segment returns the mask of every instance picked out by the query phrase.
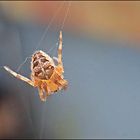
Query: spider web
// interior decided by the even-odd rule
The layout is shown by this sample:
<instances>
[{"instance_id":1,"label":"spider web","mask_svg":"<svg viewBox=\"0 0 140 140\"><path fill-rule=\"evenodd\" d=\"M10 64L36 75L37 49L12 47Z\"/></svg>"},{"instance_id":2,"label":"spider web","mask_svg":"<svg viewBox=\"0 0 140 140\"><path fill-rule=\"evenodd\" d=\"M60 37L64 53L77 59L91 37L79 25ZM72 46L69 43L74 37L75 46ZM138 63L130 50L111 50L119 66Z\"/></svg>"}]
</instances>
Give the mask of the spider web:
<instances>
[{"instance_id":1,"label":"spider web","mask_svg":"<svg viewBox=\"0 0 140 140\"><path fill-rule=\"evenodd\" d=\"M46 117L45 117L46 110L48 110L46 109L46 101L43 107L43 110L42 110L42 119L41 120L43 121L41 123L40 135L39 135L39 139L42 139L43 138L44 130L45 130L45 122L46 122ZM64 16L64 18L62 24L61 24L61 32L63 29L64 28L64 25L70 9L70 6L71 6L71 2L69 2L66 10L66 12ZM48 53L55 48L53 47L48 52ZM58 46L58 42L56 44ZM56 48L56 47L55 47ZM61 91L60 91L61 92Z\"/></svg>"},{"instance_id":2,"label":"spider web","mask_svg":"<svg viewBox=\"0 0 140 140\"><path fill-rule=\"evenodd\" d=\"M41 45L44 39L46 39L47 35L48 32L53 22L61 10L65 5L66 2L66 7L64 14L64 15L60 28L61 31L63 31L64 26L70 10L71 2L72 1L65 2L67 1L65 1L58 7L57 7L56 11L52 17L49 23L48 22L48 26L45 29L42 36L41 37L37 45L34 50L34 52L39 49L40 46L41 48ZM46 116L45 116L47 108L46 104L47 103L43 104L42 108L41 121L40 127L39 130L40 130L39 133L39 139L42 139L44 134L45 127L46 121ZM27 61L29 59L31 59L32 55L32 53L30 56L26 57L24 61L19 65L16 71L19 72L22 67ZM54 43L47 52L48 53L52 51L57 48L58 48L59 40L56 40L58 41ZM30 119L32 123L32 119L30 115Z\"/></svg>"},{"instance_id":3,"label":"spider web","mask_svg":"<svg viewBox=\"0 0 140 140\"><path fill-rule=\"evenodd\" d=\"M34 52L39 49L39 48L41 45L43 41L46 37L50 27L51 27L52 24L55 19L61 10L64 6L66 2L65 0L60 6L61 7L58 7L56 11L52 17L49 23L48 22L48 26L46 27L44 32L35 49L33 52ZM66 11L64 16L63 21L60 28L61 32L63 30L66 20L68 16L69 10L70 12L71 1L69 1L67 5ZM30 56L25 58L25 59L18 67L16 71L19 72L22 67L27 61L27 60L32 58L32 53ZM58 39L57 42L53 44L47 52L48 53L55 49L58 45Z\"/></svg>"}]
</instances>

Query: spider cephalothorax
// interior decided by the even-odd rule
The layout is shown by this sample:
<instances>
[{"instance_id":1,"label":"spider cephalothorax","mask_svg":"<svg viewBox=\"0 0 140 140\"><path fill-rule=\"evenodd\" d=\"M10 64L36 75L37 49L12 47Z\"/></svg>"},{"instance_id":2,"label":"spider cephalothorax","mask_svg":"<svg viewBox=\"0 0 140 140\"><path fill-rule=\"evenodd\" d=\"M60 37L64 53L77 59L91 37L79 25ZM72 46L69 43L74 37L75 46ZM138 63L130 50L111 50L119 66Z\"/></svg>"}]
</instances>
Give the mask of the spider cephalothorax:
<instances>
[{"instance_id":1,"label":"spider cephalothorax","mask_svg":"<svg viewBox=\"0 0 140 140\"><path fill-rule=\"evenodd\" d=\"M35 52L32 56L31 65L31 80L21 75L16 73L6 66L3 67L14 76L17 78L22 80L33 86L38 88L39 92L40 98L42 101L45 101L47 97L57 91L62 89L66 89L68 82L65 80L63 75L64 71L62 60L62 32L60 32L59 41L58 56L59 57L54 59L58 62L57 63L56 65L53 60L49 55L44 52L40 50Z\"/></svg>"}]
</instances>

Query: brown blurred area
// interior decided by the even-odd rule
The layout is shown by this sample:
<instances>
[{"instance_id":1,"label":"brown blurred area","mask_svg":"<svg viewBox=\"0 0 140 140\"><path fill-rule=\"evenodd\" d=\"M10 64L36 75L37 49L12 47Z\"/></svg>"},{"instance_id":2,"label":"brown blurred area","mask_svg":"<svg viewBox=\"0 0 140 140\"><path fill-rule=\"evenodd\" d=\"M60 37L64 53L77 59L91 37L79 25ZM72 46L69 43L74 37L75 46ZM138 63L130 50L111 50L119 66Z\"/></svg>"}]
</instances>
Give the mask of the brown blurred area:
<instances>
[{"instance_id":1,"label":"brown blurred area","mask_svg":"<svg viewBox=\"0 0 140 140\"><path fill-rule=\"evenodd\" d=\"M20 92L19 90L18 92L16 88L12 88L10 87L9 89L1 84L0 89L0 139L15 138L28 138L33 137L29 122L25 109L23 105L19 99L21 99L17 97L19 96L15 96L15 93Z\"/></svg>"},{"instance_id":2,"label":"brown blurred area","mask_svg":"<svg viewBox=\"0 0 140 140\"><path fill-rule=\"evenodd\" d=\"M140 21L140 2L138 1L73 1L71 2L70 11L67 20L65 24L65 28L74 31L79 31L79 32L84 34L88 34L91 36L101 36L110 38L122 38L135 40L139 41L140 37L140 27L139 29ZM36 20L37 22L41 22L44 23L45 21L48 22L57 10L57 8L63 5L64 3L63 7L55 18L55 20L53 24L56 24L56 27L60 25L62 21L68 5L68 0L67 2L59 1L48 1L20 2L12 2L4 1L6 2L1 2L1 5L5 8L8 15L13 18L17 20L19 19Z\"/></svg>"}]
</instances>

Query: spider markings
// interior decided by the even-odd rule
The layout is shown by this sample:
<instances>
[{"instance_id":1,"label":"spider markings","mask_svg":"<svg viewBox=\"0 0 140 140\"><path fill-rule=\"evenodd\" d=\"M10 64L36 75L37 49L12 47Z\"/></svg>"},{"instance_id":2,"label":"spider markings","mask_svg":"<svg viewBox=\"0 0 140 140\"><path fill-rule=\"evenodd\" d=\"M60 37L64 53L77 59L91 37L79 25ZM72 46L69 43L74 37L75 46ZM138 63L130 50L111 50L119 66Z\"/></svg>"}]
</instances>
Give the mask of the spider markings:
<instances>
[{"instance_id":1,"label":"spider markings","mask_svg":"<svg viewBox=\"0 0 140 140\"><path fill-rule=\"evenodd\" d=\"M18 74L6 66L4 66L5 70L9 72L11 74L17 78L26 82L34 87L37 87L39 92L40 99L43 101L46 101L47 97L55 92L59 90L66 89L68 84L69 83L65 80L63 75L64 71L62 59L62 33L60 30L59 41L58 54L58 58L55 58L55 61L56 59L58 63L56 66L53 60L49 55L44 52L40 50L36 52L32 55L31 68L31 80L19 74Z\"/></svg>"},{"instance_id":2,"label":"spider markings","mask_svg":"<svg viewBox=\"0 0 140 140\"><path fill-rule=\"evenodd\" d=\"M44 56L42 51L38 51L34 53L32 57L32 64L33 64L31 69L33 70L33 76L35 76L41 79L48 80L51 76L54 70L54 66L51 65L48 59L47 60L45 56Z\"/></svg>"}]
</instances>

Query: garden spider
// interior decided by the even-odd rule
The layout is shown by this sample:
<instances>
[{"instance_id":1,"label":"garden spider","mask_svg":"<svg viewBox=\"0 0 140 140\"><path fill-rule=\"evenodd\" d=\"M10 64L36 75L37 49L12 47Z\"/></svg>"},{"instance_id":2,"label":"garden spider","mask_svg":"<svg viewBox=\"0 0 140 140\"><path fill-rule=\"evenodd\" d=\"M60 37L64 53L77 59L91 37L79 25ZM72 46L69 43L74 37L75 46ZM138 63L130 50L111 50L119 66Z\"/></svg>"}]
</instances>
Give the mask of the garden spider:
<instances>
[{"instance_id":1,"label":"garden spider","mask_svg":"<svg viewBox=\"0 0 140 140\"><path fill-rule=\"evenodd\" d=\"M17 78L26 82L32 86L38 88L40 98L42 101L46 101L47 97L57 91L62 89L66 89L68 82L65 80L63 75L64 71L62 60L62 31L60 31L59 40L58 54L58 58L54 57L53 58L53 59L47 54L44 52L40 50L35 52L32 56L31 65L31 80L15 72L6 66L4 66L4 69ZM57 61L57 65L55 65L54 60L56 60Z\"/></svg>"}]
</instances>

